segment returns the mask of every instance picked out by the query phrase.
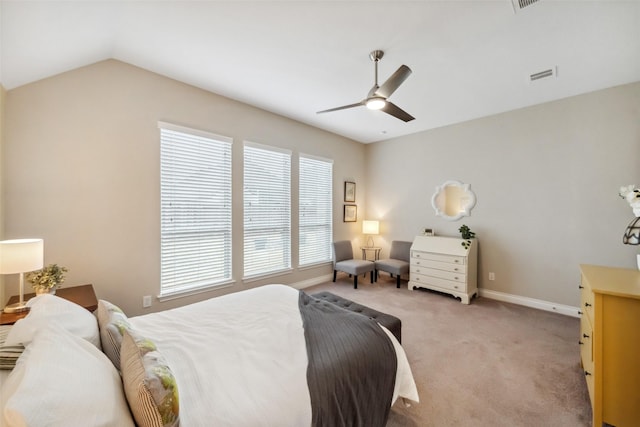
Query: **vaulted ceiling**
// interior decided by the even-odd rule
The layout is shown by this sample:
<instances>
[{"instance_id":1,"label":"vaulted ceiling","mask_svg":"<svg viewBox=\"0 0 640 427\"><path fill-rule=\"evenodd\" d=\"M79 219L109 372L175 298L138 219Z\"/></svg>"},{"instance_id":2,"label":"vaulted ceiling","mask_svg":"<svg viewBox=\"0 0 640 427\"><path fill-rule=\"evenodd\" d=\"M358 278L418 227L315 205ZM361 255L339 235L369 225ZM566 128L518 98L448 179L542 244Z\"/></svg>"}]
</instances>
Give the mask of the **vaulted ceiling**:
<instances>
[{"instance_id":1,"label":"vaulted ceiling","mask_svg":"<svg viewBox=\"0 0 640 427\"><path fill-rule=\"evenodd\" d=\"M378 141L640 80L640 1L598 0L591 1L542 0L520 9L509 0L339 1L8 1L0 1L0 80L7 90L110 57L365 143ZM404 63L414 71L388 99L416 118L406 123L382 112L360 107L316 115L317 111L362 101L374 84L374 66L368 54L377 48L386 52L379 64L379 84ZM552 69L552 76L532 81L530 75Z\"/></svg>"}]
</instances>

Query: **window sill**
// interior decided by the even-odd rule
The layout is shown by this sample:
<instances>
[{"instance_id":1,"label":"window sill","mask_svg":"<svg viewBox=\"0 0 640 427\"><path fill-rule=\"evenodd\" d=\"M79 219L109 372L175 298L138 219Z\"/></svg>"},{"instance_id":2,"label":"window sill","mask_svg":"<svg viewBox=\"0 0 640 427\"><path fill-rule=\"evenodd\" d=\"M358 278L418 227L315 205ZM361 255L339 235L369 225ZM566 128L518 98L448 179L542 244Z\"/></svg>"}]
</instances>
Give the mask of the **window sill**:
<instances>
[{"instance_id":1,"label":"window sill","mask_svg":"<svg viewBox=\"0 0 640 427\"><path fill-rule=\"evenodd\" d=\"M235 284L235 280L228 281L190 289L182 291L178 291L170 293L166 293L158 295L157 298L160 302L163 302L181 298L186 297L219 289L221 289L233 286Z\"/></svg>"},{"instance_id":2,"label":"window sill","mask_svg":"<svg viewBox=\"0 0 640 427\"><path fill-rule=\"evenodd\" d=\"M286 269L280 270L263 274L254 275L250 276L243 277L243 283L248 283L265 279L272 277L276 277L281 276L285 274L291 274L293 270L291 267Z\"/></svg>"}]
</instances>

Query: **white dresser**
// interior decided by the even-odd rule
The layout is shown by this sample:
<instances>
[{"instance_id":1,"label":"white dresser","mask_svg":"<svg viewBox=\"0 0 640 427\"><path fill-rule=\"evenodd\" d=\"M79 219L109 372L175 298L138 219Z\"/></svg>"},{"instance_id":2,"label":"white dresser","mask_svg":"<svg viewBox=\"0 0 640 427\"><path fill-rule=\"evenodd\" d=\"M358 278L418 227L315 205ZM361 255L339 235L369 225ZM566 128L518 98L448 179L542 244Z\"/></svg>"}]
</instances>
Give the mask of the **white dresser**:
<instances>
[{"instance_id":1,"label":"white dresser","mask_svg":"<svg viewBox=\"0 0 640 427\"><path fill-rule=\"evenodd\" d=\"M477 239L471 239L471 244L467 249L462 246L463 239L459 238L435 236L416 236L411 247L410 278L408 284L408 289L413 290L417 288L426 288L450 294L461 299L462 304L469 304L471 298L477 294Z\"/></svg>"}]
</instances>

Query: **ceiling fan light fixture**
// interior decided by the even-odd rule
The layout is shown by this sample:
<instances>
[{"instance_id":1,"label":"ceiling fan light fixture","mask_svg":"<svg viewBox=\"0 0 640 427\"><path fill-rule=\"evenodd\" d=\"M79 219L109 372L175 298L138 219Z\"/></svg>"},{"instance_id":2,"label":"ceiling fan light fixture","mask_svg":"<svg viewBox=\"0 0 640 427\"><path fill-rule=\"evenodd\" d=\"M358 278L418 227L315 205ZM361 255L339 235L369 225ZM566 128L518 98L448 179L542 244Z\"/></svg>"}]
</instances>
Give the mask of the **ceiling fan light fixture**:
<instances>
[{"instance_id":1,"label":"ceiling fan light fixture","mask_svg":"<svg viewBox=\"0 0 640 427\"><path fill-rule=\"evenodd\" d=\"M373 98L369 98L366 102L366 106L368 109L375 110L379 110L385 107L386 103L386 100L382 98L378 97L371 97Z\"/></svg>"}]
</instances>

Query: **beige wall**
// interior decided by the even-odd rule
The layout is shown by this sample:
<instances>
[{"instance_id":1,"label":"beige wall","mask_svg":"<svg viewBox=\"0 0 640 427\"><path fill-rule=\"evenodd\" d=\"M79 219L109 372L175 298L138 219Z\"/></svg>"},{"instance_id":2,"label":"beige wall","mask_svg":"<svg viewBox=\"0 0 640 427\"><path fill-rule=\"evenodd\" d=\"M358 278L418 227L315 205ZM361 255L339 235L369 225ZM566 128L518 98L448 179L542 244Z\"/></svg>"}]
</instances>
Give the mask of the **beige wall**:
<instances>
[{"instance_id":1,"label":"beige wall","mask_svg":"<svg viewBox=\"0 0 640 427\"><path fill-rule=\"evenodd\" d=\"M4 206L3 175L4 166L3 162L4 140L4 114L5 99L6 93L4 88L0 83L0 240L4 240ZM5 295L4 276L0 274L0 302L5 302ZM4 304L0 304L0 306L4 306Z\"/></svg>"},{"instance_id":2,"label":"beige wall","mask_svg":"<svg viewBox=\"0 0 640 427\"><path fill-rule=\"evenodd\" d=\"M154 299L152 310L159 310L266 283L298 283L328 275L332 272L330 265L308 269L245 284L242 279L242 141L247 140L293 150L292 206L293 214L292 228L294 268L297 260L297 153L301 152L334 159L334 235L336 239L360 239L359 224L342 223L342 182L347 179L358 183L358 205L364 205L365 183L364 145L113 60L108 60L8 91L6 97L5 189L7 238L38 236L45 240L45 263L58 263L70 269L66 285L93 283L100 298L112 300L131 315L146 312L141 305L143 295L157 295L159 291L159 120L204 130L234 138L233 157L234 196L233 275L236 282L233 287L162 303ZM17 286L7 290L15 294Z\"/></svg>"},{"instance_id":3,"label":"beige wall","mask_svg":"<svg viewBox=\"0 0 640 427\"><path fill-rule=\"evenodd\" d=\"M636 248L621 244L622 232L632 218L631 208L616 195L620 185L640 184L640 82L366 146L116 61L112 59L6 92L5 98L3 157L0 185L4 185L4 238L39 236L45 238L45 263L57 262L70 268L67 284L93 283L100 298L113 300L131 314L142 314L141 296L158 294L159 212L158 119L234 137L234 194L242 192L242 140L247 140L291 149L295 153L302 152L334 159L334 237L353 240L355 249L362 239L360 224L342 223L343 180L354 180L357 184L358 218L381 219L381 235L375 238L387 254L391 239L411 239L426 226L443 235L458 235L457 229L464 223L477 233L480 243L480 285L483 289L577 306L578 263L591 263L635 268ZM256 282L242 283L242 198L234 197L234 287L164 303L154 300L154 311L265 283L302 283L330 274L330 266L298 271ZM452 178L470 184L479 199L471 217L448 223L435 215L429 203L435 187ZM293 221L294 267L296 248L297 182L293 179ZM6 296L16 293L15 278L9 276ZM487 281L489 271L496 272L496 281ZM298 163L293 160L294 179Z\"/></svg>"},{"instance_id":4,"label":"beige wall","mask_svg":"<svg viewBox=\"0 0 640 427\"><path fill-rule=\"evenodd\" d=\"M425 227L434 228L437 234L459 236L458 228L466 223L479 237L479 286L485 289L574 306L578 305L579 263L588 263L636 268L635 255L640 248L621 244L622 235L633 214L628 204L617 195L620 185L640 184L640 83L635 83L378 143L367 145L367 218L381 219L381 235L377 240L386 246L393 239L411 239ZM435 187L447 180L459 180L470 184L477 197L477 204L471 215L455 222L448 222L435 215L430 203ZM496 281L488 281L488 272L495 272Z\"/></svg>"}]
</instances>

